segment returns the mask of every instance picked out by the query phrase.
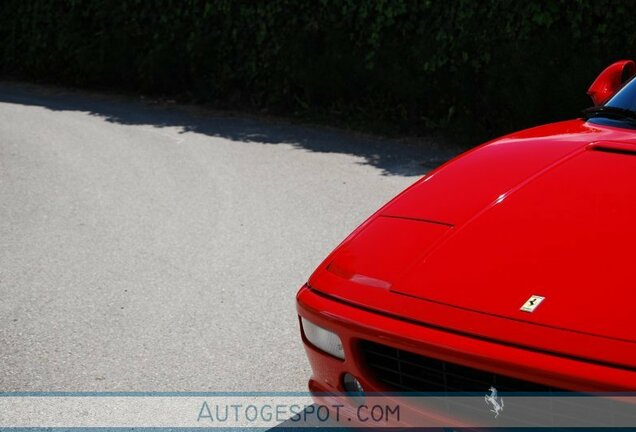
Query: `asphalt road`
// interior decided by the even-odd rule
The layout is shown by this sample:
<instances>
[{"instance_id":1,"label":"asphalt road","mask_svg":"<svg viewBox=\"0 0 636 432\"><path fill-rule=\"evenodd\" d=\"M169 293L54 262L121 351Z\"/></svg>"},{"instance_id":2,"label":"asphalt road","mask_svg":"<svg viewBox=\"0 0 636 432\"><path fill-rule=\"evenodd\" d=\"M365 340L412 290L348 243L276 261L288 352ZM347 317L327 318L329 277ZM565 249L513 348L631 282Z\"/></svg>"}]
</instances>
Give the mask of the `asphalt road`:
<instances>
[{"instance_id":1,"label":"asphalt road","mask_svg":"<svg viewBox=\"0 0 636 432\"><path fill-rule=\"evenodd\" d=\"M327 129L252 118L220 115L186 107L158 105L136 100L0 82L0 365L0 391L304 391L310 371L299 339L294 294L313 269L340 240L383 203L449 155L425 147L357 136Z\"/></svg>"}]
</instances>

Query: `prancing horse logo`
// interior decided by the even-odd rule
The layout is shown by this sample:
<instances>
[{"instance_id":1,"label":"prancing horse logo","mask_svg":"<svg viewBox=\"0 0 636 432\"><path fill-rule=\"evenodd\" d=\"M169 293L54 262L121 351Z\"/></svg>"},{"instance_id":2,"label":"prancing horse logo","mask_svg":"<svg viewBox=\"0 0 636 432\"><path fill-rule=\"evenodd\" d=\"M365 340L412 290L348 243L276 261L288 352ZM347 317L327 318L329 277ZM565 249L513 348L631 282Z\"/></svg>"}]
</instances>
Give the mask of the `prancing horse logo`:
<instances>
[{"instance_id":1,"label":"prancing horse logo","mask_svg":"<svg viewBox=\"0 0 636 432\"><path fill-rule=\"evenodd\" d=\"M495 419L502 412L504 407L504 403L503 398L499 397L498 396L496 388L491 386L488 390L492 393L490 395L486 394L485 399L486 404L495 415Z\"/></svg>"},{"instance_id":2,"label":"prancing horse logo","mask_svg":"<svg viewBox=\"0 0 636 432\"><path fill-rule=\"evenodd\" d=\"M532 313L543 301L545 297L537 295L532 295L522 306L520 309L521 311L528 312Z\"/></svg>"}]
</instances>

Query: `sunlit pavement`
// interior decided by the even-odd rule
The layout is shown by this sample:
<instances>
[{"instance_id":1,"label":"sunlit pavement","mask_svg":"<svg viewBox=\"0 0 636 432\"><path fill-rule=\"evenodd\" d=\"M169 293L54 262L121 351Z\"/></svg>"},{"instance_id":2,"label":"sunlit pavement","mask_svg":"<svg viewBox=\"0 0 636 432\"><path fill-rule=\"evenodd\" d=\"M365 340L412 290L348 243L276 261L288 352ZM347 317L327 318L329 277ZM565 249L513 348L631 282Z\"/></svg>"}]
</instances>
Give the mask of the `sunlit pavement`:
<instances>
[{"instance_id":1,"label":"sunlit pavement","mask_svg":"<svg viewBox=\"0 0 636 432\"><path fill-rule=\"evenodd\" d=\"M303 127L281 122L217 115L196 109L159 106L123 98L90 95L53 89L5 83L0 84L0 302L0 386L3 391L305 391L310 372L299 338L293 295L317 264L339 241L378 207L415 180L431 166L448 156L424 147L356 136L318 127Z\"/></svg>"}]
</instances>

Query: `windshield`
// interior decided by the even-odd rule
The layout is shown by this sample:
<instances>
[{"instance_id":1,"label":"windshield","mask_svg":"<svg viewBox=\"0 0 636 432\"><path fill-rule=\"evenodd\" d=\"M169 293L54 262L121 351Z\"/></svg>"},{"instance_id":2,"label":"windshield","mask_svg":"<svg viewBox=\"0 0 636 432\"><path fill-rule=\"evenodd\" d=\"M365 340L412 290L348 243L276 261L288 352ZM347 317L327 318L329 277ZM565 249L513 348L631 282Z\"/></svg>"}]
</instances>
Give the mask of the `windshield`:
<instances>
[{"instance_id":1,"label":"windshield","mask_svg":"<svg viewBox=\"0 0 636 432\"><path fill-rule=\"evenodd\" d=\"M636 129L636 79L632 79L627 83L612 97L603 105L589 108L583 111L583 118L590 123L632 129Z\"/></svg>"},{"instance_id":2,"label":"windshield","mask_svg":"<svg viewBox=\"0 0 636 432\"><path fill-rule=\"evenodd\" d=\"M609 107L622 109L636 112L636 80L632 79L621 89L612 97L609 100L604 106Z\"/></svg>"}]
</instances>

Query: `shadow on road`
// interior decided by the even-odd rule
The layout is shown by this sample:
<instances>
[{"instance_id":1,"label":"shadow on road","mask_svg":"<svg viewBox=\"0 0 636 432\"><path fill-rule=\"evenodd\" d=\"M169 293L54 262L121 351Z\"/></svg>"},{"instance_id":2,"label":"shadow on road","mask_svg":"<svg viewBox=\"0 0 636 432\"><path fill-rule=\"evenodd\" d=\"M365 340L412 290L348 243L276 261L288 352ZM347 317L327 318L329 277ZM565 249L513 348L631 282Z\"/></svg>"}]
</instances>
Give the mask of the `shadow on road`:
<instances>
[{"instance_id":1,"label":"shadow on road","mask_svg":"<svg viewBox=\"0 0 636 432\"><path fill-rule=\"evenodd\" d=\"M101 117L110 122L128 125L147 125L157 127L181 127L181 133L191 132L243 142L254 142L266 144L287 144L313 152L350 154L364 159L359 163L379 168L386 175L419 176L460 152L457 148L441 148L433 143L413 143L349 134L322 127L307 127L279 121L221 114L194 107L174 105L167 106L147 103L122 97L104 96L35 85L6 82L0 82L0 102L43 107L54 111L78 111Z\"/></svg>"}]
</instances>

